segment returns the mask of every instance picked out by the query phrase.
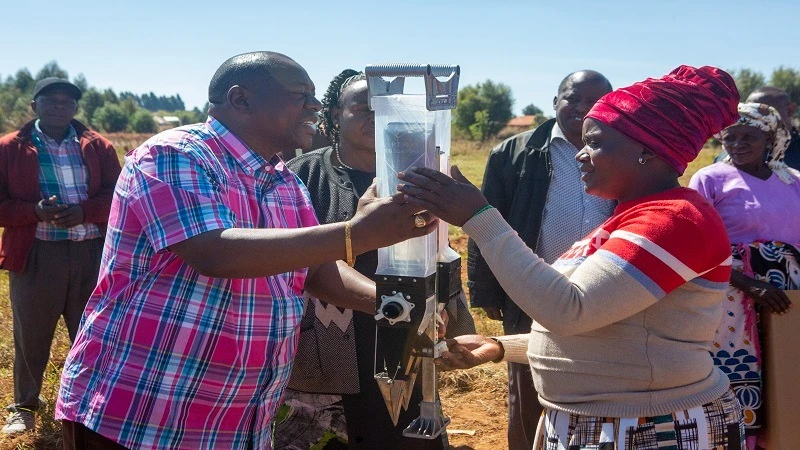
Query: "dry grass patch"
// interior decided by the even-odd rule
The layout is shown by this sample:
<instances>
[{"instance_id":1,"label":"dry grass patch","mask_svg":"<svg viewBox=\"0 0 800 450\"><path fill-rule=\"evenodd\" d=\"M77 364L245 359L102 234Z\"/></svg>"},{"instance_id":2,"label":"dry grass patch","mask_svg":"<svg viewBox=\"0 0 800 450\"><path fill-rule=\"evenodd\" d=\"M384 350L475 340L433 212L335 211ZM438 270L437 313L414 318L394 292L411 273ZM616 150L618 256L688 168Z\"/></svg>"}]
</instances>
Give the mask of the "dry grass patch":
<instances>
[{"instance_id":1,"label":"dry grass patch","mask_svg":"<svg viewBox=\"0 0 800 450\"><path fill-rule=\"evenodd\" d=\"M494 450L507 448L506 438L507 416L507 371L505 363L480 366L470 369L444 373L440 377L440 392L444 412L450 416L451 422L447 429L456 430L476 431L474 435L464 434L451 434L449 438L451 445L456 448L482 450Z\"/></svg>"}]
</instances>

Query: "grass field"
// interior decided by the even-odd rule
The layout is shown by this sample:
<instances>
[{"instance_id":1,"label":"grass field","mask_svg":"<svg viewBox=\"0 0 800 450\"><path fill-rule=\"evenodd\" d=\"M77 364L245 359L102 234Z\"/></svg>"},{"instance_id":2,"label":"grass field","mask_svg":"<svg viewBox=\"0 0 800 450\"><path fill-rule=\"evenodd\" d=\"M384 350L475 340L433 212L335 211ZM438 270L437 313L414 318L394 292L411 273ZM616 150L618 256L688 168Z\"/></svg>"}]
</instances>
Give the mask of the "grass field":
<instances>
[{"instance_id":1,"label":"grass field","mask_svg":"<svg viewBox=\"0 0 800 450\"><path fill-rule=\"evenodd\" d=\"M460 431L450 437L451 444L458 449L493 450L505 447L506 399L506 373L504 364L491 364L464 371L451 372L442 375L441 389L443 406L452 419L449 429ZM61 449L60 428L53 420L53 408L59 384L60 374L69 345L69 340L64 326L60 323L51 351L51 359L44 377L42 396L47 402L37 418L37 432L12 437L0 436L0 449ZM2 405L13 404L13 382L12 373L14 352L12 329L12 319L9 301L7 272L0 270L0 401ZM451 150L453 164L457 164L468 179L480 187L490 145L464 141L454 141ZM146 139L147 135L117 134L110 136L121 156ZM685 185L696 170L711 163L719 150L707 147L689 167L680 181ZM473 310L478 332L490 335L500 334L502 330L499 322L488 320L481 310ZM465 257L466 239L460 229L451 226L451 239L456 249Z\"/></svg>"}]
</instances>

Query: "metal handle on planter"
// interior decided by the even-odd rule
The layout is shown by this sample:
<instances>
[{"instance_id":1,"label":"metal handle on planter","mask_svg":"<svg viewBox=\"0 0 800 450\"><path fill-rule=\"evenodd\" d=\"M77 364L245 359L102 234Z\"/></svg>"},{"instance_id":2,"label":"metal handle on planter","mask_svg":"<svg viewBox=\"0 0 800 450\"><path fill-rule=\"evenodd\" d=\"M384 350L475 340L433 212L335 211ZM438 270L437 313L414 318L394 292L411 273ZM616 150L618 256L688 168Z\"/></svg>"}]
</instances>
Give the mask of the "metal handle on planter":
<instances>
[{"instance_id":1,"label":"metal handle on planter","mask_svg":"<svg viewBox=\"0 0 800 450\"><path fill-rule=\"evenodd\" d=\"M405 77L424 77L426 90L426 108L430 111L454 109L457 103L458 82L460 74L460 66L446 65L394 64L386 64L382 65L369 65L365 68L368 84L368 102L371 109L371 100L373 96L403 94ZM393 81L387 81L382 77L394 77ZM436 77L448 77L443 82Z\"/></svg>"},{"instance_id":2,"label":"metal handle on planter","mask_svg":"<svg viewBox=\"0 0 800 450\"><path fill-rule=\"evenodd\" d=\"M460 67L457 65L434 65L412 64L385 64L381 65L368 65L365 70L366 77L376 76L374 77L422 77L426 75L431 75L435 77L449 77L454 74L460 75Z\"/></svg>"}]
</instances>

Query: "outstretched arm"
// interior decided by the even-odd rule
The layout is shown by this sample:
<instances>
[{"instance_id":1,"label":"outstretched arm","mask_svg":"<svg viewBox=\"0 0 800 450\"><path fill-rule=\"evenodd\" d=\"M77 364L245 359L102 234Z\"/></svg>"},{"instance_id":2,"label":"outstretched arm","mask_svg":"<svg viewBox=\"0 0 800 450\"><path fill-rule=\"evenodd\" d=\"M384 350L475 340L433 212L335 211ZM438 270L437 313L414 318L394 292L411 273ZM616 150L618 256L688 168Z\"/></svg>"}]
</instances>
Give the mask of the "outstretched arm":
<instances>
[{"instance_id":1,"label":"outstretched arm","mask_svg":"<svg viewBox=\"0 0 800 450\"><path fill-rule=\"evenodd\" d=\"M170 249L200 273L207 276L229 278L248 278L269 276L346 258L346 224L343 222L302 228L286 229L275 228L265 229L253 229L233 228L211 230L171 245ZM421 209L411 204L401 204L390 198L376 198L374 184L360 200L357 212L351 221L351 239L353 256L411 238L427 234L435 229L438 222L426 214L428 224L423 228L414 227L414 215Z\"/></svg>"},{"instance_id":2,"label":"outstretched arm","mask_svg":"<svg viewBox=\"0 0 800 450\"><path fill-rule=\"evenodd\" d=\"M601 228L579 245L582 249L575 256L559 263L577 265L567 276L547 264L531 250L495 209L484 210L487 201L454 167L453 177L418 167L398 176L408 183L399 188L408 198L444 220L464 227L464 231L474 239L505 292L533 319L552 333L566 335L585 333L611 324L641 312L680 286L706 273L707 282L727 284L730 274L730 255L727 244L720 245L720 231L715 221L705 223L702 211L683 203L679 212L656 203L649 207L641 207L616 219L613 227L607 231ZM706 248L705 252L697 252L696 248Z\"/></svg>"}]
</instances>

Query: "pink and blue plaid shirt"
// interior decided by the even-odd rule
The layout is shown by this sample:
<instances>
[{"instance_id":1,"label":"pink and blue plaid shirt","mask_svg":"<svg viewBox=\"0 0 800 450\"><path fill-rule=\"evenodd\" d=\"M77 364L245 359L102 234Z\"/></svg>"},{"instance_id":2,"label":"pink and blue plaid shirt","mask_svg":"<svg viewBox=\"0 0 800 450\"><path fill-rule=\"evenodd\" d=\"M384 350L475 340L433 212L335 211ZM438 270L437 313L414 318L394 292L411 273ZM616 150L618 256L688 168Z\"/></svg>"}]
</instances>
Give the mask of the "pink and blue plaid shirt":
<instances>
[{"instance_id":1,"label":"pink and blue plaid shirt","mask_svg":"<svg viewBox=\"0 0 800 450\"><path fill-rule=\"evenodd\" d=\"M130 448L271 448L271 423L291 369L303 307L301 294L306 276L305 269L264 278L242 279L209 278L199 274L169 250L169 246L210 230L230 228L299 228L318 224L306 189L277 156L267 162L212 117L205 124L190 125L158 134L128 155L114 195L98 284L86 308L77 338L66 360L55 418L76 421Z\"/></svg>"}]
</instances>

